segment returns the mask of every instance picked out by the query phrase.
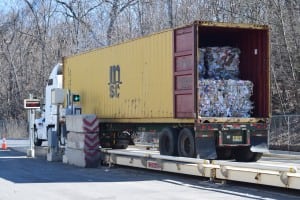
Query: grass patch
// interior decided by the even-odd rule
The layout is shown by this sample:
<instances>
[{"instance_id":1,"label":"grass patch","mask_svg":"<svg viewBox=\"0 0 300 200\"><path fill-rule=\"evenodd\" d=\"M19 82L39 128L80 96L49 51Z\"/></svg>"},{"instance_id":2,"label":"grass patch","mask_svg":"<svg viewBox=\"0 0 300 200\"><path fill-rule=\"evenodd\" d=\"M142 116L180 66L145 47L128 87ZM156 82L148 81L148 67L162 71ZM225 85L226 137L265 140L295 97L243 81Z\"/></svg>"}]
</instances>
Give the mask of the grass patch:
<instances>
[{"instance_id":1,"label":"grass patch","mask_svg":"<svg viewBox=\"0 0 300 200\"><path fill-rule=\"evenodd\" d=\"M0 121L0 134L1 138L12 139L23 139L28 138L29 135L28 130L28 124L26 121L18 120L4 120Z\"/></svg>"}]
</instances>

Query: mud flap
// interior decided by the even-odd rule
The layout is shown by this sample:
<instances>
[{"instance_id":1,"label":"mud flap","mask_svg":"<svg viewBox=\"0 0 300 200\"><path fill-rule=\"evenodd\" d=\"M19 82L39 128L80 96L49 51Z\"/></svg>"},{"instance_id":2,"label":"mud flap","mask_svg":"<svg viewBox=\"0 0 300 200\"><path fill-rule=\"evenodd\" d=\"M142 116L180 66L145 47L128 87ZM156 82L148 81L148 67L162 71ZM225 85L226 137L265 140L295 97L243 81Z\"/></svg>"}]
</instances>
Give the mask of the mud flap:
<instances>
[{"instance_id":1,"label":"mud flap","mask_svg":"<svg viewBox=\"0 0 300 200\"><path fill-rule=\"evenodd\" d=\"M217 157L216 150L215 141L214 137L200 137L202 138L197 137L195 142L196 144L196 150L197 158L204 159L216 159Z\"/></svg>"},{"instance_id":2,"label":"mud flap","mask_svg":"<svg viewBox=\"0 0 300 200\"><path fill-rule=\"evenodd\" d=\"M253 152L264 153L269 151L268 149L267 140L268 140L267 136L251 136L250 139L251 146L250 150Z\"/></svg>"}]
</instances>

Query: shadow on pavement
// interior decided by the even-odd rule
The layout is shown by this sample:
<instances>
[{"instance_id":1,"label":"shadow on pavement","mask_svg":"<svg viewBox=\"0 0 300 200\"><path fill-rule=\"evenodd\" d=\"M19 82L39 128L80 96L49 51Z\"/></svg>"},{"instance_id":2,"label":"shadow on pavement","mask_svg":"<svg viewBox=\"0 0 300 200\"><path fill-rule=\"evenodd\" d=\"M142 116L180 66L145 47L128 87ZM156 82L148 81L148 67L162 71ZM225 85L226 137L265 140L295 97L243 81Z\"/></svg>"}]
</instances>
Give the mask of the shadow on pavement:
<instances>
[{"instance_id":1,"label":"shadow on pavement","mask_svg":"<svg viewBox=\"0 0 300 200\"><path fill-rule=\"evenodd\" d=\"M44 159L34 158L28 158L24 152L20 152L9 149L10 150L0 150L0 177L12 182L17 183L38 183L61 182L113 182L132 181L136 181L153 180L153 177L149 176L145 174L132 174L132 176L128 175L127 170L120 170L117 168L111 169L107 167L89 168L80 168L75 166L69 165L64 164L60 162L49 162Z\"/></svg>"},{"instance_id":2,"label":"shadow on pavement","mask_svg":"<svg viewBox=\"0 0 300 200\"><path fill-rule=\"evenodd\" d=\"M289 195L284 189L255 185L239 183L232 183L223 185L209 182L206 178L188 176L162 172L155 172L136 168L124 167L116 167L110 168L101 166L97 168L81 168L74 166L64 164L60 162L49 162L44 159L27 158L25 153L12 150L0 151L0 178L6 179L8 181L19 184L32 183L68 183L103 182L127 182L150 181L159 181L167 183L165 184L183 185L181 186L207 191L212 191L224 194L229 194L243 198L258 199L292 199L290 195L300 195L299 191L289 191Z\"/></svg>"}]
</instances>

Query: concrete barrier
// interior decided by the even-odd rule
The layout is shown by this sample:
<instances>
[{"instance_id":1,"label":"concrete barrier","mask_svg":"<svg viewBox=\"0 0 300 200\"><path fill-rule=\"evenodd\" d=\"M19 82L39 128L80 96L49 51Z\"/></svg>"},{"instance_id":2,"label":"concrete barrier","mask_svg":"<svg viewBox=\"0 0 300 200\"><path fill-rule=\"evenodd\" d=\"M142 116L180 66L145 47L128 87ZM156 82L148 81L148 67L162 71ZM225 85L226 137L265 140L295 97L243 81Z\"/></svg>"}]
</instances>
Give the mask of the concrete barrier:
<instances>
[{"instance_id":1,"label":"concrete barrier","mask_svg":"<svg viewBox=\"0 0 300 200\"><path fill-rule=\"evenodd\" d=\"M99 121L95 115L89 114L91 115L67 115L66 118L66 125L67 131L74 132L86 133L87 132L92 133L99 132Z\"/></svg>"},{"instance_id":2,"label":"concrete barrier","mask_svg":"<svg viewBox=\"0 0 300 200\"><path fill-rule=\"evenodd\" d=\"M98 149L99 147L100 142L99 139L99 134L97 133L81 133L69 132L67 138L67 148L78 149Z\"/></svg>"},{"instance_id":3,"label":"concrete barrier","mask_svg":"<svg viewBox=\"0 0 300 200\"><path fill-rule=\"evenodd\" d=\"M99 122L95 115L71 115L66 118L67 129L69 132L67 136L67 143L65 153L63 157L63 162L69 164L75 165L81 167L98 167L100 160L100 152L99 148L100 144L99 135Z\"/></svg>"},{"instance_id":4,"label":"concrete barrier","mask_svg":"<svg viewBox=\"0 0 300 200\"><path fill-rule=\"evenodd\" d=\"M63 161L65 164L69 164L74 165L79 167L94 168L99 166L100 157L100 153L99 149L89 150L76 149L66 148L64 158L63 156Z\"/></svg>"}]
</instances>

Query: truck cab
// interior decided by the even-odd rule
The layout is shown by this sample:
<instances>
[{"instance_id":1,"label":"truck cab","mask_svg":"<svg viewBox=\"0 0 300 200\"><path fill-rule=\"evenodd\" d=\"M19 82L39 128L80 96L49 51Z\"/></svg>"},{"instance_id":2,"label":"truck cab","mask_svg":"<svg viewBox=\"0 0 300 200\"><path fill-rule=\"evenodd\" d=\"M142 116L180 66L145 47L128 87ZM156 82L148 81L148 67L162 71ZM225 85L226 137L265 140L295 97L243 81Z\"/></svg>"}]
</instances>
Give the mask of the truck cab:
<instances>
[{"instance_id":1,"label":"truck cab","mask_svg":"<svg viewBox=\"0 0 300 200\"><path fill-rule=\"evenodd\" d=\"M36 119L35 118L34 127L34 144L37 146L41 146L43 141L47 141L48 137L48 133L52 133L50 131L57 130L58 126L58 114L59 110L57 105L53 105L51 101L51 91L56 88L62 88L63 75L62 74L62 64L57 64L53 69L49 77L45 90L44 106L42 110L41 111L41 117Z\"/></svg>"}]
</instances>

